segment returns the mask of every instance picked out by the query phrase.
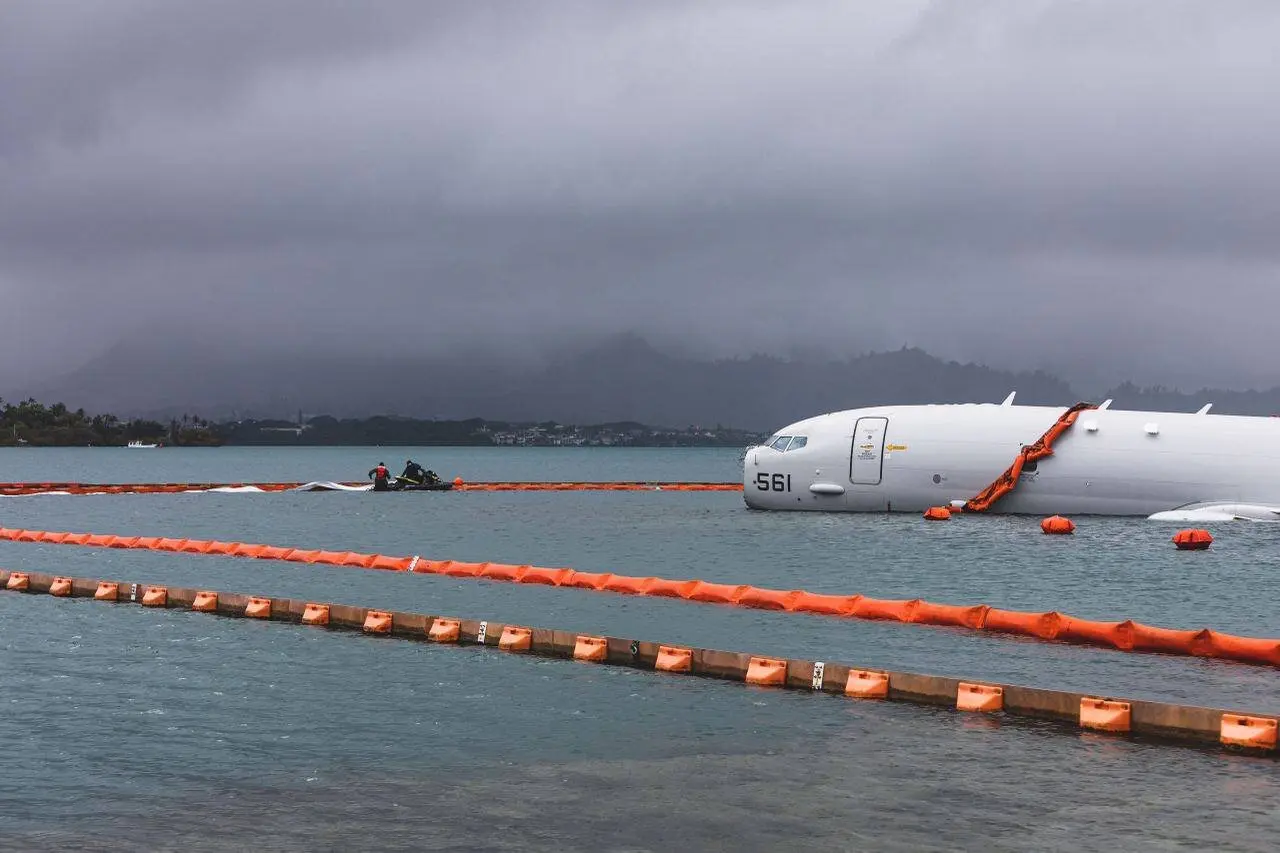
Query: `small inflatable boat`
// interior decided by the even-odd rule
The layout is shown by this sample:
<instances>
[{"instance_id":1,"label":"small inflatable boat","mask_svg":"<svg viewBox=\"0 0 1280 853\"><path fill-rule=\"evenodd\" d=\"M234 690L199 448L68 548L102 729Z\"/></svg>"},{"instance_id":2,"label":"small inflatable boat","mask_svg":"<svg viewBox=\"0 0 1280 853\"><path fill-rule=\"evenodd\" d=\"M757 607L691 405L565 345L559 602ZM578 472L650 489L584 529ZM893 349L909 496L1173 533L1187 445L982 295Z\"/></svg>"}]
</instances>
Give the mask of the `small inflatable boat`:
<instances>
[{"instance_id":1,"label":"small inflatable boat","mask_svg":"<svg viewBox=\"0 0 1280 853\"><path fill-rule=\"evenodd\" d=\"M389 484L389 491L448 491L453 488L453 484L448 482L430 482L419 484L414 483L394 482Z\"/></svg>"}]
</instances>

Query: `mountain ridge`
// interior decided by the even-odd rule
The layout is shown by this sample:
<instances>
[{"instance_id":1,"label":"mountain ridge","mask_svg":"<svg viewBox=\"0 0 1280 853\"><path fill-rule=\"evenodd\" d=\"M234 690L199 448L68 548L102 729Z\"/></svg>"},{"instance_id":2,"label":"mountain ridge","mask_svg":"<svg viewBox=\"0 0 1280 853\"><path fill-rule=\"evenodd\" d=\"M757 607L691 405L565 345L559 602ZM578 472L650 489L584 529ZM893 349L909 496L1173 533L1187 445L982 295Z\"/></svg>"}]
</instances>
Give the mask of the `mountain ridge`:
<instances>
[{"instance_id":1,"label":"mountain ridge","mask_svg":"<svg viewBox=\"0 0 1280 853\"><path fill-rule=\"evenodd\" d=\"M9 399L30 397L123 416L168 419L192 412L216 420L240 417L294 419L300 413L348 418L384 414L423 418L590 423L633 421L668 427L717 423L749 430L767 430L812 414L867 405L1000 401L1013 390L1022 404L1069 405L1082 399L1113 399L1113 407L1192 411L1211 401L1216 413L1265 414L1280 412L1280 388L1243 391L1206 389L1190 392L1125 383L1096 396L1081 395L1064 380L1045 371L1013 371L972 363L945 361L917 348L872 352L840 359L756 354L733 358L705 359L662 352L637 335L621 335L543 359L501 359L484 352L431 357L242 352L199 345L184 353L159 344L122 346L60 378L0 395Z\"/></svg>"}]
</instances>

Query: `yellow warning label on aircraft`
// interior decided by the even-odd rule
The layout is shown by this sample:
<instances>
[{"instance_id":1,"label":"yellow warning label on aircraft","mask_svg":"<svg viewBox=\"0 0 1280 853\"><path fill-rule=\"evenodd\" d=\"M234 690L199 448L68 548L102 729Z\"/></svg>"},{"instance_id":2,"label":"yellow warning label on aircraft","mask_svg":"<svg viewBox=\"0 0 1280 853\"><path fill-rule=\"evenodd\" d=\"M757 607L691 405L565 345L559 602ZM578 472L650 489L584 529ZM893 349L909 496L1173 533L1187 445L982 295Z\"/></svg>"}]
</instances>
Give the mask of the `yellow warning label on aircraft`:
<instances>
[{"instance_id":1,"label":"yellow warning label on aircraft","mask_svg":"<svg viewBox=\"0 0 1280 853\"><path fill-rule=\"evenodd\" d=\"M897 444L888 444L884 447L886 452L901 451L905 451L909 448L905 445Z\"/></svg>"}]
</instances>

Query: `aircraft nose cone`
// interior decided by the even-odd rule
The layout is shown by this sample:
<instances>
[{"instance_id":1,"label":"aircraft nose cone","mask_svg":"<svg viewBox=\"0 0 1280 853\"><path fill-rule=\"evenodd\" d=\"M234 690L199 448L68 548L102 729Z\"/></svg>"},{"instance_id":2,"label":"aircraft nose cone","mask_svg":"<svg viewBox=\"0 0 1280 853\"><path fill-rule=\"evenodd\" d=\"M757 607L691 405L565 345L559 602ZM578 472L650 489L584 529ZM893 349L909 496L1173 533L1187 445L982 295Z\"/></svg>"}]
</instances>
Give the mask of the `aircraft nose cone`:
<instances>
[{"instance_id":1,"label":"aircraft nose cone","mask_svg":"<svg viewBox=\"0 0 1280 853\"><path fill-rule=\"evenodd\" d=\"M758 448L750 447L744 455L742 476L744 502L749 507L753 508L758 505L753 501L754 470L757 464L757 456Z\"/></svg>"}]
</instances>

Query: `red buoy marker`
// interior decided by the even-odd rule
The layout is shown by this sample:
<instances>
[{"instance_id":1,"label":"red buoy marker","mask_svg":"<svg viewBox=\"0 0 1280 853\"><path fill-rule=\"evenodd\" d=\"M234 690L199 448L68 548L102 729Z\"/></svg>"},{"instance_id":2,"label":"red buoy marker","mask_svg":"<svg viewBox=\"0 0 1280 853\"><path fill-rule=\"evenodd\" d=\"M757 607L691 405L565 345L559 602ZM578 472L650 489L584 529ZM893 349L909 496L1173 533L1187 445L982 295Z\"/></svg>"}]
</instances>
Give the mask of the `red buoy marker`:
<instances>
[{"instance_id":1,"label":"red buoy marker","mask_svg":"<svg viewBox=\"0 0 1280 853\"><path fill-rule=\"evenodd\" d=\"M1178 531L1172 538L1177 550L1207 550L1214 539L1208 530L1199 529L1186 529Z\"/></svg>"},{"instance_id":2,"label":"red buoy marker","mask_svg":"<svg viewBox=\"0 0 1280 853\"><path fill-rule=\"evenodd\" d=\"M1070 519L1060 516L1055 515L1042 520L1041 525L1042 532L1046 534L1059 535L1072 534L1075 529L1075 524Z\"/></svg>"}]
</instances>

